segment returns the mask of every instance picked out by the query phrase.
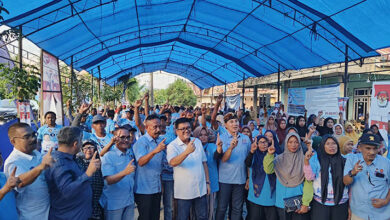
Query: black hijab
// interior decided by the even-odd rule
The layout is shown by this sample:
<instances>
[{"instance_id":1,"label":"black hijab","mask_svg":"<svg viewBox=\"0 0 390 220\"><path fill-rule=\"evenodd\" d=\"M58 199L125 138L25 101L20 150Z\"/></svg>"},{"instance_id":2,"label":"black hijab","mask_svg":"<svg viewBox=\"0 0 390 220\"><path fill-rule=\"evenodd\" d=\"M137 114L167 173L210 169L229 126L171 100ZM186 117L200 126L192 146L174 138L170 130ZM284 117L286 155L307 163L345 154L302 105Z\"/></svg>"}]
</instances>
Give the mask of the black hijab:
<instances>
[{"instance_id":1,"label":"black hijab","mask_svg":"<svg viewBox=\"0 0 390 220\"><path fill-rule=\"evenodd\" d=\"M296 126L295 126L297 130L300 137L305 137L306 135L307 132L308 134L308 129L306 125L306 121L305 117L303 116L298 116L296 122ZM305 119L305 124L301 127L299 124L299 120L303 118L304 119Z\"/></svg>"},{"instance_id":2,"label":"black hijab","mask_svg":"<svg viewBox=\"0 0 390 220\"><path fill-rule=\"evenodd\" d=\"M263 152L261 151L257 148L254 154L253 162L252 167L252 178L253 186L255 197L259 197L263 187L266 175L267 175L271 190L271 195L274 190L275 190L276 184L276 177L275 173L271 174L266 174L264 170L263 164L263 160L267 153L267 151ZM258 135L255 141L257 142L262 138L268 141L268 140L264 135L260 135L259 137Z\"/></svg>"},{"instance_id":3,"label":"black hijab","mask_svg":"<svg viewBox=\"0 0 390 220\"><path fill-rule=\"evenodd\" d=\"M321 126L317 126L317 130L319 131L320 136L323 136L327 134L333 134L333 127L331 128L327 127L327 122L330 120L334 120L330 117L326 118L324 121L324 125L320 127Z\"/></svg>"},{"instance_id":4,"label":"black hijab","mask_svg":"<svg viewBox=\"0 0 390 220\"><path fill-rule=\"evenodd\" d=\"M296 117L294 116L289 116L288 118L286 127L287 129L291 127L295 127L295 123L296 119L295 121ZM291 118L294 118L294 123L293 124L289 124L291 123L289 122Z\"/></svg>"},{"instance_id":5,"label":"black hijab","mask_svg":"<svg viewBox=\"0 0 390 220\"><path fill-rule=\"evenodd\" d=\"M331 135L325 135L322 139L321 143L318 149L318 158L321 168L321 193L322 203L325 203L328 193L329 168L330 166L330 170L332 177L332 182L334 195L334 199L336 206L342 198L344 190L343 176L343 172L345 164L346 159L341 156L339 143L336 138ZM334 140L337 145L337 153L333 155L330 155L325 152L325 144L328 139Z\"/></svg>"}]
</instances>

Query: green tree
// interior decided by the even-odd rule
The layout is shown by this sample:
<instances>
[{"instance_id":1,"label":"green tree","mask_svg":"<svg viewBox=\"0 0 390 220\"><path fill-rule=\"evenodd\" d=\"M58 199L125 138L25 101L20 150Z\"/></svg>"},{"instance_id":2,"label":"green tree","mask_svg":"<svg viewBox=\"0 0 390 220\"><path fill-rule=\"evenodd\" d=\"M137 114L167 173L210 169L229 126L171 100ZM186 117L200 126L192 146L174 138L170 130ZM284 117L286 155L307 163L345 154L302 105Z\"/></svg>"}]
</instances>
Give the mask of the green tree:
<instances>
[{"instance_id":1,"label":"green tree","mask_svg":"<svg viewBox=\"0 0 390 220\"><path fill-rule=\"evenodd\" d=\"M133 103L138 99L141 97L141 92L144 88L144 86L143 85L139 85L139 82L134 78L130 78L130 74L120 77L118 80L126 89L125 94L126 94L126 98L129 103Z\"/></svg>"},{"instance_id":2,"label":"green tree","mask_svg":"<svg viewBox=\"0 0 390 220\"><path fill-rule=\"evenodd\" d=\"M113 90L115 88L108 85L106 83L103 89L102 95L102 99L105 104L108 104L108 102L114 102L120 100L122 91L121 91L118 89Z\"/></svg>"},{"instance_id":3,"label":"green tree","mask_svg":"<svg viewBox=\"0 0 390 220\"><path fill-rule=\"evenodd\" d=\"M154 90L154 104L158 105L162 105L166 103L168 99L167 90L165 89L157 89L159 90Z\"/></svg>"},{"instance_id":4,"label":"green tree","mask_svg":"<svg viewBox=\"0 0 390 220\"><path fill-rule=\"evenodd\" d=\"M170 84L168 88L166 90L167 98L170 104L177 105L192 106L196 105L196 97L192 89L182 80L176 80L174 83Z\"/></svg>"},{"instance_id":5,"label":"green tree","mask_svg":"<svg viewBox=\"0 0 390 220\"><path fill-rule=\"evenodd\" d=\"M40 87L41 80L40 79L40 74L37 67L30 65L25 65L25 67L21 69L18 67L9 68L8 65L0 64L0 99L7 99L30 100L35 99L35 95L36 96Z\"/></svg>"}]
</instances>

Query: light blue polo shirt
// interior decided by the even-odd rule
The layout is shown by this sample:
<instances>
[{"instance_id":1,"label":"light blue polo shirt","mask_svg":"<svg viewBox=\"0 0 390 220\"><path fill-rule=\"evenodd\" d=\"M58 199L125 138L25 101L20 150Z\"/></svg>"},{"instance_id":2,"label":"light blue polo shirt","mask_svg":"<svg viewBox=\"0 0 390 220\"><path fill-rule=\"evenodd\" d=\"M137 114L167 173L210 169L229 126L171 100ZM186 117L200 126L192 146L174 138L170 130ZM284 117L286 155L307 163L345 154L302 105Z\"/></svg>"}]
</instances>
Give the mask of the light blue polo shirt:
<instances>
[{"instance_id":1,"label":"light blue polo shirt","mask_svg":"<svg viewBox=\"0 0 390 220\"><path fill-rule=\"evenodd\" d=\"M131 173L131 174L124 177L118 182L114 184L108 185L106 181L105 181L102 195L100 199L100 203L105 210L114 210L121 209L130 205L134 204L134 184L135 172ZM131 160L134 159L134 156L131 149L129 149L124 153L114 146L110 151L105 154L101 159L102 164L101 169L103 177L114 175L124 170ZM132 165L136 165L135 160Z\"/></svg>"},{"instance_id":2,"label":"light blue polo shirt","mask_svg":"<svg viewBox=\"0 0 390 220\"><path fill-rule=\"evenodd\" d=\"M96 134L92 133L89 138L91 139L89 140L92 140L97 143L97 147L99 154L103 148L110 143L111 139L115 136L114 135L110 133L106 133L105 137L101 138L103 137L98 137Z\"/></svg>"},{"instance_id":3,"label":"light blue polo shirt","mask_svg":"<svg viewBox=\"0 0 390 220\"><path fill-rule=\"evenodd\" d=\"M165 181L173 181L173 169L169 164L166 157L166 150L163 151L162 171L161 178ZM168 129L168 125L167 127L166 134L159 136L163 139L166 138L165 144L167 145L177 138L176 137L176 136L173 129Z\"/></svg>"},{"instance_id":4,"label":"light blue polo shirt","mask_svg":"<svg viewBox=\"0 0 390 220\"><path fill-rule=\"evenodd\" d=\"M38 141L41 141L41 154L45 154L51 149L49 148L54 148L56 151L58 148L58 142L57 135L60 130L63 126L61 125L57 125L56 123L55 127L49 127L48 125L44 125L38 129L37 133L37 137Z\"/></svg>"},{"instance_id":5,"label":"light blue polo shirt","mask_svg":"<svg viewBox=\"0 0 390 220\"><path fill-rule=\"evenodd\" d=\"M136 182L135 193L140 194L153 194L161 192L161 176L162 166L163 152L159 152L158 154L154 155L152 159L148 163L143 166L138 166L136 173L135 182ZM134 154L137 161L142 157L154 150L157 146L163 139L162 137L158 137L155 141L146 131L146 134L140 137L137 141L133 147Z\"/></svg>"},{"instance_id":6,"label":"light blue polo shirt","mask_svg":"<svg viewBox=\"0 0 390 220\"><path fill-rule=\"evenodd\" d=\"M356 163L360 160L363 167L362 171L355 176L352 184L351 185L351 199L350 206L352 213L363 219L378 220L390 219L390 203L381 208L373 208L371 200L375 198L385 199L389 191L390 187L389 179L390 175L390 161L385 157L377 155L373 162L369 165L366 164L361 153L358 154L352 154L348 155L344 170L344 175L347 175L350 170L352 170ZM370 176L371 184L369 178Z\"/></svg>"},{"instance_id":7,"label":"light blue polo shirt","mask_svg":"<svg viewBox=\"0 0 390 220\"><path fill-rule=\"evenodd\" d=\"M106 123L106 125L105 130L107 134L113 132L115 130L115 126L116 122L109 118L107 118Z\"/></svg>"},{"instance_id":8,"label":"light blue polo shirt","mask_svg":"<svg viewBox=\"0 0 390 220\"><path fill-rule=\"evenodd\" d=\"M273 206L275 205L276 197L276 190L273 190L275 191L271 193L271 189L268 178L268 175L265 176L263 187L259 196L260 197L256 197L254 193L253 183L252 174L252 168L250 168L249 171L249 183L248 200L258 205L267 206Z\"/></svg>"},{"instance_id":9,"label":"light blue polo shirt","mask_svg":"<svg viewBox=\"0 0 390 220\"><path fill-rule=\"evenodd\" d=\"M218 174L218 169L217 162L214 158L214 154L217 148L216 144L212 143L208 143L203 146L204 148L207 160L208 172L209 172L210 188L212 193L217 192L219 191Z\"/></svg>"},{"instance_id":10,"label":"light blue polo shirt","mask_svg":"<svg viewBox=\"0 0 390 220\"><path fill-rule=\"evenodd\" d=\"M245 184L246 182L247 172L246 168L245 161L250 149L251 142L248 136L238 133L238 143L236 147L232 150L231 156L229 160L225 162L220 161L219 170L219 182L229 184ZM228 132L224 133L225 134L220 134L220 138L223 143L223 152L226 152L229 147L232 140L233 140L233 136Z\"/></svg>"}]
</instances>

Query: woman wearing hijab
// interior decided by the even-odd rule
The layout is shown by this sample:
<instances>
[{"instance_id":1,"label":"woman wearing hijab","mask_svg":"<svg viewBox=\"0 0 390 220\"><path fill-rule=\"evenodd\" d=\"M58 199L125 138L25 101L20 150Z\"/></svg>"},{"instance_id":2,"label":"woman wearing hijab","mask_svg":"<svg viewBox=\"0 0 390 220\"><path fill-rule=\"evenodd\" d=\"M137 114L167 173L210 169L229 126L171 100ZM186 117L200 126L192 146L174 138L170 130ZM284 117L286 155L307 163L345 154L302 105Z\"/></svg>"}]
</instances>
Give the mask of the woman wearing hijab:
<instances>
[{"instance_id":1,"label":"woman wearing hijab","mask_svg":"<svg viewBox=\"0 0 390 220\"><path fill-rule=\"evenodd\" d=\"M380 140L379 150L379 154L382 155L386 152L386 149L385 142L379 130L379 127L375 124L374 124L370 126L370 131L371 129L372 133L378 136Z\"/></svg>"},{"instance_id":2,"label":"woman wearing hijab","mask_svg":"<svg viewBox=\"0 0 390 220\"><path fill-rule=\"evenodd\" d=\"M248 214L246 220L256 220L261 219L274 220L278 220L275 205L275 200L276 174L265 174L263 166L263 160L267 152L269 145L268 139L262 135L257 137L254 143L252 144L250 152L247 157L245 161L246 165L249 170L249 178L247 181L247 187L249 191L247 199L247 206Z\"/></svg>"},{"instance_id":3,"label":"woman wearing hijab","mask_svg":"<svg viewBox=\"0 0 390 220\"><path fill-rule=\"evenodd\" d=\"M296 124L296 128L301 139L301 140L305 140L303 139L305 138L307 133L308 133L308 129L306 124L306 120L304 116L298 116L297 119Z\"/></svg>"},{"instance_id":4,"label":"woman wearing hijab","mask_svg":"<svg viewBox=\"0 0 390 220\"><path fill-rule=\"evenodd\" d=\"M348 189L343 182L344 167L346 159L341 154L337 139L331 135L325 135L318 149L317 154L313 154L312 152L308 151L305 156L304 164L305 178L314 182L313 183L314 199L312 203L312 209L311 213L312 219L321 220L331 220L335 219L340 220L348 220Z\"/></svg>"},{"instance_id":5,"label":"woman wearing hijab","mask_svg":"<svg viewBox=\"0 0 390 220\"><path fill-rule=\"evenodd\" d=\"M350 137L346 136L342 136L338 138L337 139L339 143L340 148L340 152L342 155L346 155L353 152L354 148L353 140Z\"/></svg>"},{"instance_id":6,"label":"woman wearing hijab","mask_svg":"<svg viewBox=\"0 0 390 220\"><path fill-rule=\"evenodd\" d=\"M275 118L275 116L271 115L272 116L268 117L268 119L263 129L263 135L265 131L268 130L276 131L277 129Z\"/></svg>"},{"instance_id":7,"label":"woman wearing hijab","mask_svg":"<svg viewBox=\"0 0 390 220\"><path fill-rule=\"evenodd\" d=\"M346 122L345 125L345 136L346 136L352 139L353 140L353 144L356 145L358 142L360 135L356 133L356 130L355 132L354 127L352 123L350 122Z\"/></svg>"},{"instance_id":8,"label":"woman wearing hijab","mask_svg":"<svg viewBox=\"0 0 390 220\"><path fill-rule=\"evenodd\" d=\"M252 137L257 137L255 136L259 135L259 130L257 128L257 123L253 120L252 120L248 122L248 125L251 130L252 134Z\"/></svg>"},{"instance_id":9,"label":"woman wearing hijab","mask_svg":"<svg viewBox=\"0 0 390 220\"><path fill-rule=\"evenodd\" d=\"M210 182L210 189L211 191L209 195L207 195L208 215L208 219L211 220L215 219L215 214L216 200L217 192L219 191L218 174L217 160L213 157L217 149L217 145L215 143L216 139L215 134L211 129L199 126L193 131L193 135L195 138L199 138L202 143L207 159L207 164Z\"/></svg>"},{"instance_id":10,"label":"woman wearing hijab","mask_svg":"<svg viewBox=\"0 0 390 220\"><path fill-rule=\"evenodd\" d=\"M344 129L342 125L340 124L335 124L333 127L333 136L336 138L340 138L338 137L344 136Z\"/></svg>"},{"instance_id":11,"label":"woman wearing hijab","mask_svg":"<svg viewBox=\"0 0 390 220\"><path fill-rule=\"evenodd\" d=\"M278 216L280 220L305 220L309 217L307 213L309 208L308 207L312 198L312 185L308 182L304 180L304 154L300 142L300 138L298 134L294 132L287 134L285 141L285 148L283 153L275 157L275 148L272 143L268 150L268 154L264 157L263 164L265 173L270 174L275 173L277 177L276 184L276 196L275 205L277 209ZM285 209L285 201L297 196L302 196L302 206L293 212L287 212Z\"/></svg>"},{"instance_id":12,"label":"woman wearing hijab","mask_svg":"<svg viewBox=\"0 0 390 220\"><path fill-rule=\"evenodd\" d=\"M295 127L296 123L295 116L289 116L287 122L287 128L294 127Z\"/></svg>"},{"instance_id":13,"label":"woman wearing hijab","mask_svg":"<svg viewBox=\"0 0 390 220\"><path fill-rule=\"evenodd\" d=\"M317 116L315 114L311 114L308 119L307 122L307 126L309 126L313 124L315 126L317 126L316 122L317 120Z\"/></svg>"},{"instance_id":14,"label":"woman wearing hijab","mask_svg":"<svg viewBox=\"0 0 390 220\"><path fill-rule=\"evenodd\" d=\"M283 118L278 121L278 127L276 131L277 137L280 143L283 143L286 136L287 122L287 120Z\"/></svg>"},{"instance_id":15,"label":"woman wearing hijab","mask_svg":"<svg viewBox=\"0 0 390 220\"><path fill-rule=\"evenodd\" d=\"M251 142L253 142L253 138L251 128L248 126L243 126L241 129L241 133L248 136L250 138Z\"/></svg>"},{"instance_id":16,"label":"woman wearing hijab","mask_svg":"<svg viewBox=\"0 0 390 220\"><path fill-rule=\"evenodd\" d=\"M277 136L275 132L271 130L266 130L268 131L265 131L264 135L267 139L269 143L273 143L271 142L273 141L275 149L276 149L276 154L281 154L283 152L279 144L280 143L277 138Z\"/></svg>"},{"instance_id":17,"label":"woman wearing hijab","mask_svg":"<svg viewBox=\"0 0 390 220\"><path fill-rule=\"evenodd\" d=\"M333 134L333 130L334 122L332 118L330 117L329 117L325 119L324 122L323 126L317 126L317 130L319 131L320 136L323 136L327 134Z\"/></svg>"}]
</instances>

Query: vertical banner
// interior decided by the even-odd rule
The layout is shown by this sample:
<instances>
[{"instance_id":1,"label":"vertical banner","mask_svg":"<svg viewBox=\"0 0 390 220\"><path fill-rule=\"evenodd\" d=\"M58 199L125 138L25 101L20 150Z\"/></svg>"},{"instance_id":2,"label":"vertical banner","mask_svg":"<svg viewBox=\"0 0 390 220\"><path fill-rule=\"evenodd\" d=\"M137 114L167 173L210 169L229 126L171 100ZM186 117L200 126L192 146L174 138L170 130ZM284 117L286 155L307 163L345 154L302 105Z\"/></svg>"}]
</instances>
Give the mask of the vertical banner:
<instances>
[{"instance_id":1,"label":"vertical banner","mask_svg":"<svg viewBox=\"0 0 390 220\"><path fill-rule=\"evenodd\" d=\"M338 97L338 100L339 112L342 112L343 114L343 119L346 120L346 106L349 99L349 97Z\"/></svg>"},{"instance_id":2,"label":"vertical banner","mask_svg":"<svg viewBox=\"0 0 390 220\"><path fill-rule=\"evenodd\" d=\"M236 94L238 95L230 96L226 96L226 105L228 109L233 109L237 111L240 109L241 99L240 94Z\"/></svg>"},{"instance_id":3,"label":"vertical banner","mask_svg":"<svg viewBox=\"0 0 390 220\"><path fill-rule=\"evenodd\" d=\"M17 106L17 109L20 121L21 122L29 124L31 127L31 113L32 115L30 103L29 101L21 101L23 102L18 101L16 102Z\"/></svg>"},{"instance_id":4,"label":"vertical banner","mask_svg":"<svg viewBox=\"0 0 390 220\"><path fill-rule=\"evenodd\" d=\"M289 88L288 91L288 114L291 115L297 116L300 115L304 115L305 111L306 93L306 89L304 88Z\"/></svg>"},{"instance_id":5,"label":"vertical banner","mask_svg":"<svg viewBox=\"0 0 390 220\"><path fill-rule=\"evenodd\" d=\"M374 124L376 124L379 128L379 130L387 145L387 129L389 117L390 109L389 97L390 95L390 81L385 81L387 82L374 82L372 88L371 102L369 119L370 123L370 126Z\"/></svg>"},{"instance_id":6,"label":"vertical banner","mask_svg":"<svg viewBox=\"0 0 390 220\"><path fill-rule=\"evenodd\" d=\"M63 125L63 111L62 92L58 59L50 54L42 50L41 57L41 77L42 81L41 86L41 121L43 117L46 112L51 111L56 113L56 124Z\"/></svg>"}]
</instances>

